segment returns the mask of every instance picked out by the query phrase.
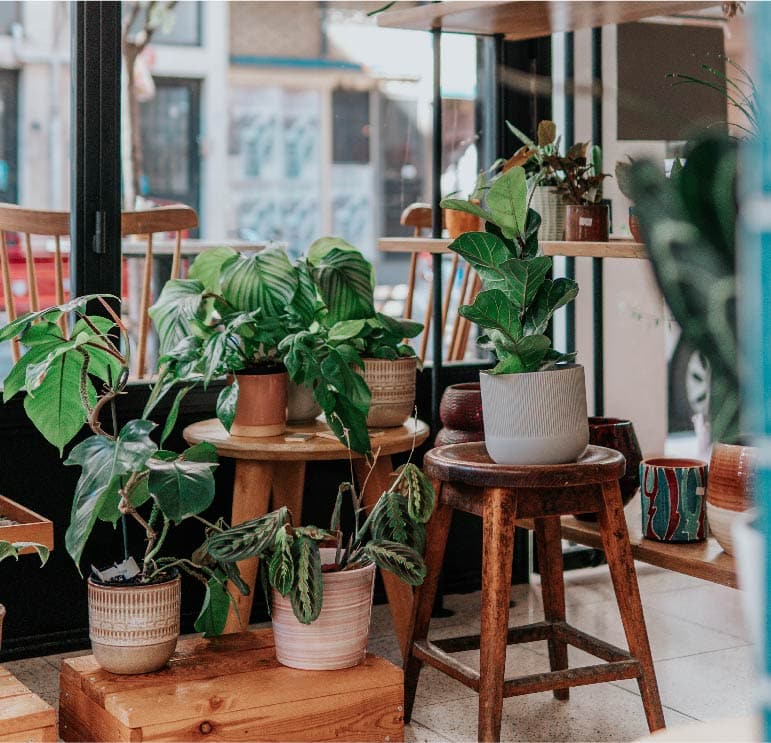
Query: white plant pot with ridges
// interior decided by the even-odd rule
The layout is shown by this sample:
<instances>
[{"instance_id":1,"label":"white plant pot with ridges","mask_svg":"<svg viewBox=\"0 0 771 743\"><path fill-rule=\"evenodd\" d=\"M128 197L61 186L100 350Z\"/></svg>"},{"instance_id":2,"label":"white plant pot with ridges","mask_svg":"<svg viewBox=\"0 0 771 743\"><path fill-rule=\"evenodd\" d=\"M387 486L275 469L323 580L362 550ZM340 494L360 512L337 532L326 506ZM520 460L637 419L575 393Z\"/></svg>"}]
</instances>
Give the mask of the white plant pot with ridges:
<instances>
[{"instance_id":1,"label":"white plant pot with ridges","mask_svg":"<svg viewBox=\"0 0 771 743\"><path fill-rule=\"evenodd\" d=\"M540 372L494 375L482 371L480 378L486 448L490 456L496 463L517 465L556 464L576 461L588 444L589 438L584 371L583 366L571 364Z\"/></svg>"},{"instance_id":2,"label":"white plant pot with ridges","mask_svg":"<svg viewBox=\"0 0 771 743\"><path fill-rule=\"evenodd\" d=\"M560 196L549 186L539 186L534 189L530 205L541 217L541 225L539 229L539 239L545 241L560 241L564 239L565 223L565 204Z\"/></svg>"},{"instance_id":3,"label":"white plant pot with ridges","mask_svg":"<svg viewBox=\"0 0 771 743\"><path fill-rule=\"evenodd\" d=\"M289 597L284 598L276 590L272 591L272 620L277 660L283 665L303 670L332 670L351 667L360 664L365 658L369 632L374 584L375 566L371 564L364 567L341 571L323 573L323 596L322 607L319 617L310 624L302 624L294 615ZM322 563L334 560L335 549L322 548Z\"/></svg>"}]
</instances>

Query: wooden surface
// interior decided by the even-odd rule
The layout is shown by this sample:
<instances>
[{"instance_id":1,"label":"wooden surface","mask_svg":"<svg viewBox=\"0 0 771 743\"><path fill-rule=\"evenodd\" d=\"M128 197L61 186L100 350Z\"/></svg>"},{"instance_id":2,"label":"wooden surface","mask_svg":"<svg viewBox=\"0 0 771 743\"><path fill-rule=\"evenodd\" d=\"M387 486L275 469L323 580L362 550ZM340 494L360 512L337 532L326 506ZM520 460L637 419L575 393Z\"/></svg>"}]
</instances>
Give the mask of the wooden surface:
<instances>
[{"instance_id":1,"label":"wooden surface","mask_svg":"<svg viewBox=\"0 0 771 743\"><path fill-rule=\"evenodd\" d=\"M509 2L498 0L484 0L475 2L462 1L431 3L402 10L397 7L378 15L378 25L384 27L424 30L440 27L446 31L485 35L504 34L509 41L536 38L560 32L631 22L650 17L689 13L711 7L719 7L720 3L710 2L655 1L635 0L631 2L591 2L584 0Z\"/></svg>"},{"instance_id":2,"label":"wooden surface","mask_svg":"<svg viewBox=\"0 0 771 743\"><path fill-rule=\"evenodd\" d=\"M181 640L168 667L158 672L139 676L115 676L100 669L91 655L63 660L60 681L60 735L64 741L172 740L283 741L403 741L403 698L401 669L381 658L369 654L360 666L336 671L308 672L283 667L277 662L270 629L205 640L197 637Z\"/></svg>"},{"instance_id":3,"label":"wooden surface","mask_svg":"<svg viewBox=\"0 0 771 743\"><path fill-rule=\"evenodd\" d=\"M404 237L387 237L378 239L378 249L382 252L411 253L450 253L449 246L452 240L448 238Z\"/></svg>"},{"instance_id":4,"label":"wooden surface","mask_svg":"<svg viewBox=\"0 0 771 743\"><path fill-rule=\"evenodd\" d=\"M237 251L259 251L272 244L268 242L231 239L217 240L183 237L181 245L181 255L187 257L193 257L201 253L214 248L224 246L230 247ZM127 258L141 258L145 256L146 248L146 241L129 238L122 240L121 247L122 255ZM155 258L172 256L176 247L176 240L159 237L153 241L153 254Z\"/></svg>"},{"instance_id":5,"label":"wooden surface","mask_svg":"<svg viewBox=\"0 0 771 743\"><path fill-rule=\"evenodd\" d=\"M626 508L626 518L633 555L636 560L730 587L737 587L736 569L733 557L725 553L714 539L710 538L703 542L687 543L665 543L643 538L642 533L639 495ZM562 532L563 538L598 549L603 549L597 524L581 521L571 517L563 517L562 522ZM522 522L523 527L531 525Z\"/></svg>"},{"instance_id":6,"label":"wooden surface","mask_svg":"<svg viewBox=\"0 0 771 743\"><path fill-rule=\"evenodd\" d=\"M20 523L16 525L0 527L0 541L19 542L27 541L36 542L45 546L50 550L54 549L53 526L51 521L29 509L4 496L0 496L0 515L5 516ZM33 547L22 549L21 554L27 554L35 552Z\"/></svg>"},{"instance_id":7,"label":"wooden surface","mask_svg":"<svg viewBox=\"0 0 771 743\"><path fill-rule=\"evenodd\" d=\"M246 459L272 461L314 461L347 459L349 455L354 459L361 459L362 455L350 451L335 438L325 423L317 421L288 426L287 432L280 436L260 438L244 437L233 437L228 434L218 419L208 419L184 428L183 435L189 445L205 441L215 446L219 455L236 459ZM405 425L394 428L378 429L383 434L371 436L373 451L380 450L382 455L409 451L414 439L416 448L425 441L429 433L429 428L425 422L409 419ZM314 438L300 442L285 442L286 434L301 433L314 433Z\"/></svg>"},{"instance_id":8,"label":"wooden surface","mask_svg":"<svg viewBox=\"0 0 771 743\"><path fill-rule=\"evenodd\" d=\"M0 666L0 741L57 741L56 714L54 709L32 692L5 669Z\"/></svg>"},{"instance_id":9,"label":"wooden surface","mask_svg":"<svg viewBox=\"0 0 771 743\"><path fill-rule=\"evenodd\" d=\"M612 238L609 242L590 242L544 241L540 242L540 247L544 255L557 256L590 257L632 259L648 259L648 255L644 244L630 241Z\"/></svg>"}]
</instances>

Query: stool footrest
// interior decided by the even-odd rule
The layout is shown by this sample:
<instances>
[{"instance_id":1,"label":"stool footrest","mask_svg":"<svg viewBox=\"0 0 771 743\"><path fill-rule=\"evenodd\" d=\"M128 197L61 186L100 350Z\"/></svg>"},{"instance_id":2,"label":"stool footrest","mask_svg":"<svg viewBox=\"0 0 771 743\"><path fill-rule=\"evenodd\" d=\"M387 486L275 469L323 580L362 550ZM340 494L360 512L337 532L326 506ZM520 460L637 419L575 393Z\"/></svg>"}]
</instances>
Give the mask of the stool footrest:
<instances>
[{"instance_id":1,"label":"stool footrest","mask_svg":"<svg viewBox=\"0 0 771 743\"><path fill-rule=\"evenodd\" d=\"M609 663L618 661L635 660L629 652L576 628L564 622L553 622L554 637Z\"/></svg>"},{"instance_id":2,"label":"stool footrest","mask_svg":"<svg viewBox=\"0 0 771 743\"><path fill-rule=\"evenodd\" d=\"M467 686L477 692L479 691L479 672L457 660L428 640L413 642L412 654L416 659L433 667Z\"/></svg>"},{"instance_id":3,"label":"stool footrest","mask_svg":"<svg viewBox=\"0 0 771 743\"><path fill-rule=\"evenodd\" d=\"M625 679L638 678L641 674L640 662L634 660L625 660L591 666L587 666L570 669L540 673L504 681L503 688L503 696L508 697L571 687Z\"/></svg>"}]
</instances>

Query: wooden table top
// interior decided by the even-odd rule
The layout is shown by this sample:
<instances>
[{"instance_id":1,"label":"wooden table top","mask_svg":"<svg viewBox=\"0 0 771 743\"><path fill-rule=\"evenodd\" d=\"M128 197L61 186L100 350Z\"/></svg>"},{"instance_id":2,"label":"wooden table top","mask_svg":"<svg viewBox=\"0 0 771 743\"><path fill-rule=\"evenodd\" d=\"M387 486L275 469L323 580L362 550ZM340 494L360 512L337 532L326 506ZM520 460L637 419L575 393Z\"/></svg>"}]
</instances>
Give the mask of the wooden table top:
<instances>
[{"instance_id":1,"label":"wooden table top","mask_svg":"<svg viewBox=\"0 0 771 743\"><path fill-rule=\"evenodd\" d=\"M337 440L324 422L317 420L288 426L286 432L280 436L256 438L230 436L217 418L192 424L184 429L183 436L190 445L206 441L215 446L219 455L231 458L264 461L313 461L346 459L349 455L355 459L363 458L361 454L351 452ZM422 444L429 436L429 427L424 421L409 419L402 427L376 429L377 433L371 433L373 452L388 455L407 451ZM305 441L286 441L285 437L293 433L312 433L313 437Z\"/></svg>"}]
</instances>

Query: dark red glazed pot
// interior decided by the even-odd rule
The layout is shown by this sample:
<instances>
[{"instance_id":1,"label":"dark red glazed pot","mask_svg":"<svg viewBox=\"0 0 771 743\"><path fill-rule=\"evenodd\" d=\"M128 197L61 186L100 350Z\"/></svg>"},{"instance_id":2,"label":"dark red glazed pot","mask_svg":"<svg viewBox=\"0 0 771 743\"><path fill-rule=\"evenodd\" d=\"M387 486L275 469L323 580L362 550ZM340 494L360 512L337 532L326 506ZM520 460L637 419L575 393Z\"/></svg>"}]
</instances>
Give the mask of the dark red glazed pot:
<instances>
[{"instance_id":1,"label":"dark red glazed pot","mask_svg":"<svg viewBox=\"0 0 771 743\"><path fill-rule=\"evenodd\" d=\"M584 204L580 205L568 204L566 208L565 229L565 240L570 241L599 242L607 242L609 238L609 208L607 204Z\"/></svg>"},{"instance_id":2,"label":"dark red glazed pot","mask_svg":"<svg viewBox=\"0 0 771 743\"><path fill-rule=\"evenodd\" d=\"M476 383L463 383L448 386L444 391L440 405L440 417L444 427L438 433L435 440L435 445L440 446L448 444L484 441L484 433L480 385Z\"/></svg>"}]
</instances>

